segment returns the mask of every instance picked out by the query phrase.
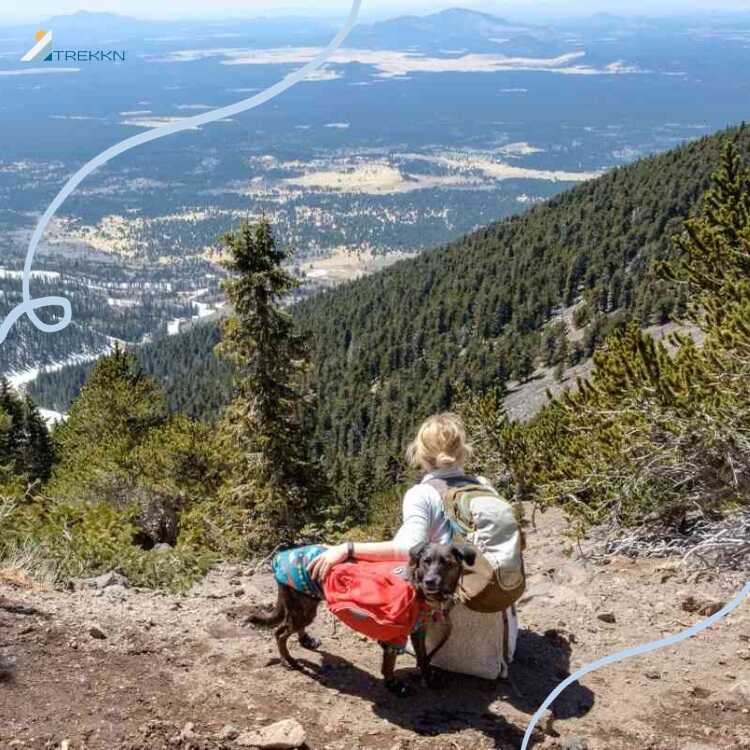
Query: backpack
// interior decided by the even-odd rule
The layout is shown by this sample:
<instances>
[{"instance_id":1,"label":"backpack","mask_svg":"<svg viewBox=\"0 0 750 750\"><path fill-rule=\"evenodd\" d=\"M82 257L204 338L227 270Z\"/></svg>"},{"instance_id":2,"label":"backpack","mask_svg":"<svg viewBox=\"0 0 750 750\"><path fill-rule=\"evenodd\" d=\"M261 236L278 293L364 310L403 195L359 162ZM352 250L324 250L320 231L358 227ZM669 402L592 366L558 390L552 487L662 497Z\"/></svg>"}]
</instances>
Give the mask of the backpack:
<instances>
[{"instance_id":1,"label":"backpack","mask_svg":"<svg viewBox=\"0 0 750 750\"><path fill-rule=\"evenodd\" d=\"M495 489L474 477L460 476L440 479L436 477L425 482L440 493L444 509L453 529L453 533L476 547L479 553L473 566L465 569L457 591L457 600L476 612L495 613L511 607L522 595L525 589L525 571L522 553L525 546L523 534L513 508Z\"/></svg>"},{"instance_id":2,"label":"backpack","mask_svg":"<svg viewBox=\"0 0 750 750\"><path fill-rule=\"evenodd\" d=\"M405 645L408 637L416 624L421 608L415 589L409 582L399 575L401 565L398 561L378 562L341 563L333 566L323 582L323 589L328 608L337 618L356 631L370 638L401 647Z\"/></svg>"}]
</instances>

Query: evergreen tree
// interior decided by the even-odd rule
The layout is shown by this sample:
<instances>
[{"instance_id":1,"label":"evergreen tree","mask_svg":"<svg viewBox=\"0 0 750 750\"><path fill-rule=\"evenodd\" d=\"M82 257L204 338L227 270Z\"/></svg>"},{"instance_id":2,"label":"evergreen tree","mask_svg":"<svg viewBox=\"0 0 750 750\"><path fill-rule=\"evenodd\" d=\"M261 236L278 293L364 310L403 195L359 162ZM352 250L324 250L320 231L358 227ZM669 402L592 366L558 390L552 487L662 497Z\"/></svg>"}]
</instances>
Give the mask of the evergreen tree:
<instances>
[{"instance_id":1,"label":"evergreen tree","mask_svg":"<svg viewBox=\"0 0 750 750\"><path fill-rule=\"evenodd\" d=\"M38 480L43 481L48 480L54 457L51 440L47 426L37 407L29 397L20 395L13 389L5 378L0 378L0 413L4 416L0 428L0 463L10 475L16 476L21 483L32 484Z\"/></svg>"},{"instance_id":2,"label":"evergreen tree","mask_svg":"<svg viewBox=\"0 0 750 750\"><path fill-rule=\"evenodd\" d=\"M50 494L72 500L96 502L108 501L123 508L132 502L132 489L137 479L132 459L133 452L153 429L164 424L167 420L166 399L162 391L142 371L133 355L116 345L112 353L98 361L79 396L72 405L67 419L55 429L54 440L59 462L54 469Z\"/></svg>"},{"instance_id":3,"label":"evergreen tree","mask_svg":"<svg viewBox=\"0 0 750 750\"><path fill-rule=\"evenodd\" d=\"M253 530L255 545L266 546L277 540L291 540L299 529L314 516L323 489L320 470L309 461L308 437L304 427L309 398L306 377L308 367L304 340L295 331L292 316L281 307L288 296L299 284L282 266L287 254L277 248L269 222L264 218L256 226L244 222L237 231L221 237L229 256L223 263L232 276L223 283L233 313L222 324L222 340L216 350L233 364L236 396L222 418L223 445L229 449L230 461L229 491L233 502L248 510L247 522Z\"/></svg>"},{"instance_id":4,"label":"evergreen tree","mask_svg":"<svg viewBox=\"0 0 750 750\"><path fill-rule=\"evenodd\" d=\"M25 430L23 452L23 462L26 473L31 481L38 480L45 482L49 479L54 460L54 451L52 441L45 421L35 403L27 396L24 400L24 423Z\"/></svg>"}]
</instances>

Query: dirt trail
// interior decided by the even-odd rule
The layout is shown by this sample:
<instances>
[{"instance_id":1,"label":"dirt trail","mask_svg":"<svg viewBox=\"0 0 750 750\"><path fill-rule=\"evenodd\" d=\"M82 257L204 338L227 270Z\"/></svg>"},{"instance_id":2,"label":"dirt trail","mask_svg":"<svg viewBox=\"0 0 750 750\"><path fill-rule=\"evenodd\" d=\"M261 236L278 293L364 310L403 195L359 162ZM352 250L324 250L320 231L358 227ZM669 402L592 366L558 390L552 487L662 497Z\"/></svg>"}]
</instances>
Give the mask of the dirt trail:
<instances>
[{"instance_id":1,"label":"dirt trail","mask_svg":"<svg viewBox=\"0 0 750 750\"><path fill-rule=\"evenodd\" d=\"M681 577L676 562L617 559L596 566L564 554L564 521L558 512L538 517L538 529L529 535L530 590L519 608L522 630L512 675L515 687L452 675L441 692L420 689L412 659L401 657L401 670L414 684L414 696L404 700L389 696L378 680L379 648L340 626L333 636L327 613L320 616L312 631L324 639L321 652L300 654L309 667L306 675L281 668L269 632L240 627L231 615L249 604L272 599L273 585L270 575L235 566L221 566L187 596L170 596L112 586L99 591L39 591L0 582L0 655L17 657L15 676L0 680L0 748L58 748L98 750L234 750L241 745L219 736L228 723L243 732L287 718L297 719L305 728L310 749L463 750L482 748L517 750L531 713L565 675L595 658L681 630L703 618L681 606L690 593L699 605L727 601L740 587L739 576L725 576L688 585ZM674 649L631 660L590 675L559 697L548 735L537 734L535 749L576 748L574 737L586 738L588 750L714 750L750 748L750 607L744 606L706 633Z\"/></svg>"}]
</instances>

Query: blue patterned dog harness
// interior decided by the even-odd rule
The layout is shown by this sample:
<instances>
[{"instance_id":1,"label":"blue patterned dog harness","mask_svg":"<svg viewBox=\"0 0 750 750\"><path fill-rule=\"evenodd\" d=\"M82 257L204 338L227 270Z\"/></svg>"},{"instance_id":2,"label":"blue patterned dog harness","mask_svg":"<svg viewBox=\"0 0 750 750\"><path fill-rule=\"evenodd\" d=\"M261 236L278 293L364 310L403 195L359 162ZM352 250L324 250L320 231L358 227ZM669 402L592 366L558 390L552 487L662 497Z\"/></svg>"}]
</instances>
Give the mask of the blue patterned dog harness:
<instances>
[{"instance_id":1,"label":"blue patterned dog harness","mask_svg":"<svg viewBox=\"0 0 750 750\"><path fill-rule=\"evenodd\" d=\"M276 581L289 587L299 592L318 599L324 599L323 591L318 582L312 579L308 571L308 565L327 550L324 546L316 545L311 545L287 550L277 553L273 559L272 565Z\"/></svg>"}]
</instances>

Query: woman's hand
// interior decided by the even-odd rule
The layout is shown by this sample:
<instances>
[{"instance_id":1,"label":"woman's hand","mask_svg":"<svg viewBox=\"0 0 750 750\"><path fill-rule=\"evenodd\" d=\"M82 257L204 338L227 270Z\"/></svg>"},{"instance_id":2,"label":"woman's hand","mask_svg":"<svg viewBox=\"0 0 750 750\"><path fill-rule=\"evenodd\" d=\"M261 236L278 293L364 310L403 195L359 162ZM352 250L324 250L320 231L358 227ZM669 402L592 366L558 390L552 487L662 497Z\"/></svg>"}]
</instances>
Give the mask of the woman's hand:
<instances>
[{"instance_id":1,"label":"woman's hand","mask_svg":"<svg viewBox=\"0 0 750 750\"><path fill-rule=\"evenodd\" d=\"M326 577L332 567L337 564L344 561L348 558L348 549L346 544L340 544L329 548L309 564L308 571L312 579L322 582Z\"/></svg>"}]
</instances>

